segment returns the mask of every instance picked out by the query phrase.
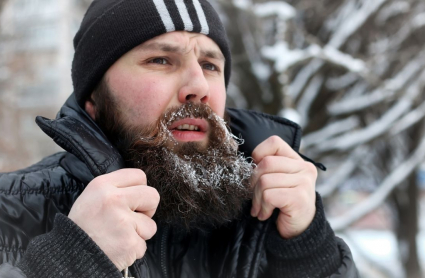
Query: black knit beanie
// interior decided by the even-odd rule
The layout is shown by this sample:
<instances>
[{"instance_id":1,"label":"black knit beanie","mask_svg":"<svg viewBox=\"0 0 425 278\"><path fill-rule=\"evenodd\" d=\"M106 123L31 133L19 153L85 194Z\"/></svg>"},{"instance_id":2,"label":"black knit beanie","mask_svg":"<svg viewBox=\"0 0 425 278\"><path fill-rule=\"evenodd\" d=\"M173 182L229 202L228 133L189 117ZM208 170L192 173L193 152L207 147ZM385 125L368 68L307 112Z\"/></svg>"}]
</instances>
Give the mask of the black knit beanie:
<instances>
[{"instance_id":1,"label":"black knit beanie","mask_svg":"<svg viewBox=\"0 0 425 278\"><path fill-rule=\"evenodd\" d=\"M226 60L224 73L226 87L229 83L231 63L230 51L225 31L217 13L206 0L94 0L88 9L74 40L75 52L72 67L72 77L75 95L80 106L84 107L84 102L92 92L107 70L124 54L145 41L165 33L175 31L187 31L205 34L218 44Z\"/></svg>"}]
</instances>

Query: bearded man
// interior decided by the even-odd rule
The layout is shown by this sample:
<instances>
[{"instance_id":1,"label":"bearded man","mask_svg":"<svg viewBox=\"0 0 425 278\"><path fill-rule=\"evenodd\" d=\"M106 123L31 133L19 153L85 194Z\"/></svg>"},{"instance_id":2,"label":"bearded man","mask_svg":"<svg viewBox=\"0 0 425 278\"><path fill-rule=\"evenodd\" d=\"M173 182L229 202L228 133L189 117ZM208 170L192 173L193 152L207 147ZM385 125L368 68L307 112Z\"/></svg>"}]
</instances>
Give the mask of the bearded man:
<instances>
[{"instance_id":1,"label":"bearded man","mask_svg":"<svg viewBox=\"0 0 425 278\"><path fill-rule=\"evenodd\" d=\"M72 71L74 91L54 120L37 117L37 124L66 151L53 155L26 169L0 175L2 265L0 269L0 277L122 277L121 271L136 277L358 277L349 248L341 239L336 238L325 217L320 196L315 193L316 169L313 163L304 161L297 152L300 141L300 127L284 119L254 112L225 108L226 88L229 81L231 59L225 31L214 9L206 0L95 0L90 6L74 39L75 54Z\"/></svg>"}]
</instances>

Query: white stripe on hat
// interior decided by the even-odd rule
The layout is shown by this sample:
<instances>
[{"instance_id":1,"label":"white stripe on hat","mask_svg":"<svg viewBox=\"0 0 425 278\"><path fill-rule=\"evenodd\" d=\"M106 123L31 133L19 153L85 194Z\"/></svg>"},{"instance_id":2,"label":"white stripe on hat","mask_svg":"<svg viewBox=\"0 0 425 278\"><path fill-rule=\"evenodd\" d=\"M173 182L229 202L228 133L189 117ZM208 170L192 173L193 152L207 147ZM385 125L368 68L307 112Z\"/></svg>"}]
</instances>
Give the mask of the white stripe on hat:
<instances>
[{"instance_id":1,"label":"white stripe on hat","mask_svg":"<svg viewBox=\"0 0 425 278\"><path fill-rule=\"evenodd\" d=\"M175 2L176 4L182 20L184 24L184 29L187 31L193 31L193 24L190 17L186 6L183 0L176 0Z\"/></svg>"},{"instance_id":2,"label":"white stripe on hat","mask_svg":"<svg viewBox=\"0 0 425 278\"><path fill-rule=\"evenodd\" d=\"M175 31L175 27L169 12L164 2L164 0L153 0L154 3L160 16L165 27L167 32L170 32Z\"/></svg>"},{"instance_id":3,"label":"white stripe on hat","mask_svg":"<svg viewBox=\"0 0 425 278\"><path fill-rule=\"evenodd\" d=\"M201 25L201 29L200 33L207 35L209 34L209 29L208 22L207 22L205 14L199 1L200 0L193 0L193 3L195 7L198 17L199 20Z\"/></svg>"}]
</instances>

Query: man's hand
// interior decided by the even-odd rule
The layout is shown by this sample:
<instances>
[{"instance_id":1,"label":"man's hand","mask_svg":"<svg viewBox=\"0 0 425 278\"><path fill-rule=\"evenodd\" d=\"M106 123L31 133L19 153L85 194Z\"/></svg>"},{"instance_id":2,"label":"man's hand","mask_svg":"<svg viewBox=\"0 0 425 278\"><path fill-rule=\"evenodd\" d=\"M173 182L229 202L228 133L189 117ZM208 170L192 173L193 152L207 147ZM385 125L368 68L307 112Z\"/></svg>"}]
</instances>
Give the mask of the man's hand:
<instances>
[{"instance_id":1,"label":"man's hand","mask_svg":"<svg viewBox=\"0 0 425 278\"><path fill-rule=\"evenodd\" d=\"M149 239L155 234L157 229L156 224L151 218L156 211L160 198L157 190L151 187L147 186L146 175L142 170L134 169L122 169L111 173L100 176L91 181L86 188L73 205L68 217L88 234L92 239L104 252L116 266L120 271L134 263L135 260L143 257L147 248L145 241Z\"/></svg>"},{"instance_id":2,"label":"man's hand","mask_svg":"<svg viewBox=\"0 0 425 278\"><path fill-rule=\"evenodd\" d=\"M261 220L266 220L271 216L275 208L281 209L276 223L278 231L283 238L292 238L304 232L313 220L316 211L315 202L316 197L315 192L315 184L317 176L317 171L315 167L312 163L304 161L291 147L278 136L272 136L265 140L255 148L252 154L254 161L257 165L253 177L254 194L251 215Z\"/></svg>"}]
</instances>

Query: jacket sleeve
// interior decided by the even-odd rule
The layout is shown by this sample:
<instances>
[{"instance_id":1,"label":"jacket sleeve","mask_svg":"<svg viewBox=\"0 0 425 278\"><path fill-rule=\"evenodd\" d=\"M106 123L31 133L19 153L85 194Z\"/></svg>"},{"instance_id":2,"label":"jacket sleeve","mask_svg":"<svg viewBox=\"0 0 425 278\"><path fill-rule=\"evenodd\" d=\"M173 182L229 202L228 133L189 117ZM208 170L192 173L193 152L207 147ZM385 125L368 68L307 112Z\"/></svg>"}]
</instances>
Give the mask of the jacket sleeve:
<instances>
[{"instance_id":1,"label":"jacket sleeve","mask_svg":"<svg viewBox=\"0 0 425 278\"><path fill-rule=\"evenodd\" d=\"M277 230L276 225L272 225L266 244L267 268L265 277L297 277L312 277L321 278L325 277L338 278L357 278L358 274L349 248L342 239L337 238L325 217L322 201L320 196L317 192L316 197L316 213L312 222L305 232L295 238L289 239L282 239Z\"/></svg>"},{"instance_id":2,"label":"jacket sleeve","mask_svg":"<svg viewBox=\"0 0 425 278\"><path fill-rule=\"evenodd\" d=\"M341 264L338 268L336 272L331 275L330 278L356 278L360 277L360 276L354 262L352 254L348 246L342 239L337 237L336 239L339 251L340 251L342 259Z\"/></svg>"},{"instance_id":3,"label":"jacket sleeve","mask_svg":"<svg viewBox=\"0 0 425 278\"><path fill-rule=\"evenodd\" d=\"M90 237L80 228L67 217L61 214L57 214L55 218L54 225L52 231L46 234L36 237L31 241L23 258L16 266L20 269L14 268L6 268L3 270L12 273L20 273L21 276L17 276L13 274L4 277L24 277L30 278L37 277L110 277L122 277L121 273Z\"/></svg>"}]
</instances>

